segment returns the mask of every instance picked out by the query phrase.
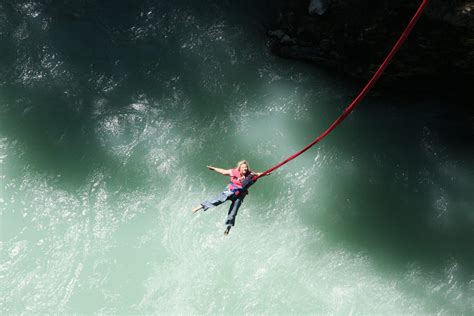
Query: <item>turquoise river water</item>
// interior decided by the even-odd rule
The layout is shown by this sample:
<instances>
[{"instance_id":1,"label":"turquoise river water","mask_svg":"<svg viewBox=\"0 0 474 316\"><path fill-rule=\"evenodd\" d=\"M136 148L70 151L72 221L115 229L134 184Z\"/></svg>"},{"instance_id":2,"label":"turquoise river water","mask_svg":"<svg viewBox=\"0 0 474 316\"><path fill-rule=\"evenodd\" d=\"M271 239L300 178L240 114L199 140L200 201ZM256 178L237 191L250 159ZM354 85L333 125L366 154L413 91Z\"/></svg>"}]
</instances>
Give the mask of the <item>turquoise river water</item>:
<instances>
[{"instance_id":1,"label":"turquoise river water","mask_svg":"<svg viewBox=\"0 0 474 316\"><path fill-rule=\"evenodd\" d=\"M272 1L70 1L0 0L0 213L1 219L0 314L357 314L471 314L474 310L474 139L471 120L454 101L435 93L412 95L386 93L379 87L333 133L304 155L253 185L239 212L236 225L226 238L223 234L228 204L192 216L191 209L201 201L219 193L229 180L206 169L206 164L231 169L239 159L247 159L254 171L263 171L303 147L330 125L359 90L362 84L311 65L271 56L265 34L278 12Z\"/></svg>"}]
</instances>

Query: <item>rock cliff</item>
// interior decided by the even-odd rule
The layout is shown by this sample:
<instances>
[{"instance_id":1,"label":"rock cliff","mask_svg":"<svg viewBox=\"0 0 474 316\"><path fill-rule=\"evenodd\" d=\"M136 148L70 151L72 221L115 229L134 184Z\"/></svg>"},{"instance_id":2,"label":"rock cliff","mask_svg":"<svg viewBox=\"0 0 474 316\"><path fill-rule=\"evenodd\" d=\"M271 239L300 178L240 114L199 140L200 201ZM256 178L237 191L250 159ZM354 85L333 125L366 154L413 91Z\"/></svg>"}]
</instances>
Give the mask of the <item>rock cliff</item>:
<instances>
[{"instance_id":1,"label":"rock cliff","mask_svg":"<svg viewBox=\"0 0 474 316\"><path fill-rule=\"evenodd\" d=\"M377 68L411 18L421 1L361 0L288 0L285 9L281 10L275 24L268 33L271 39L271 51L278 56L308 61L334 69L346 75L362 79L368 79ZM443 88L464 91L474 80L474 1L458 0L431 0L424 14L402 48L386 71L381 84L386 86L425 87Z\"/></svg>"}]
</instances>

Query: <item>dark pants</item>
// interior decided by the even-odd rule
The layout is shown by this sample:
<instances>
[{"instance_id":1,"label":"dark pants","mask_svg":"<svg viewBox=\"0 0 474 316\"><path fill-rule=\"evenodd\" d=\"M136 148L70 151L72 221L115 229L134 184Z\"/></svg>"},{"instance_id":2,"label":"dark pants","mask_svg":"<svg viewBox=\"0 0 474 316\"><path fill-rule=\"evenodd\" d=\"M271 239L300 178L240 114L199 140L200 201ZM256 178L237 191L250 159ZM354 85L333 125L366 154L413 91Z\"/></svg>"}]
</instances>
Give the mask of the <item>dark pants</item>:
<instances>
[{"instance_id":1,"label":"dark pants","mask_svg":"<svg viewBox=\"0 0 474 316\"><path fill-rule=\"evenodd\" d=\"M230 189L226 188L225 190L216 197L205 201L201 203L205 212L208 209L219 205L229 200L232 202L229 209L227 218L225 224L227 225L234 226L236 217L238 212L238 210L242 203L245 195L240 196L236 196Z\"/></svg>"}]
</instances>

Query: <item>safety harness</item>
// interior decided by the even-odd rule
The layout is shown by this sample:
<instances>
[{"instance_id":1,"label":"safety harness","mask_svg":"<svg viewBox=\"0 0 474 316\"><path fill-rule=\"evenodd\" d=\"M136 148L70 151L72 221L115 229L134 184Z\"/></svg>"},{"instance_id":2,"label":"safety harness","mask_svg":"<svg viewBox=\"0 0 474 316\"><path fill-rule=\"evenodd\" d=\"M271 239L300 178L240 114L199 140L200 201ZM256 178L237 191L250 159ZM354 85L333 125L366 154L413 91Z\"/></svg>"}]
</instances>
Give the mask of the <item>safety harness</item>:
<instances>
[{"instance_id":1,"label":"safety harness","mask_svg":"<svg viewBox=\"0 0 474 316\"><path fill-rule=\"evenodd\" d=\"M248 188L256 182L258 178L258 176L252 173L248 173L250 174L245 177L245 179L241 180L236 176L236 173L238 173L238 169L234 169L231 176L230 177L230 183L228 187L233 193L236 196L240 196L240 195L244 196L248 194Z\"/></svg>"}]
</instances>

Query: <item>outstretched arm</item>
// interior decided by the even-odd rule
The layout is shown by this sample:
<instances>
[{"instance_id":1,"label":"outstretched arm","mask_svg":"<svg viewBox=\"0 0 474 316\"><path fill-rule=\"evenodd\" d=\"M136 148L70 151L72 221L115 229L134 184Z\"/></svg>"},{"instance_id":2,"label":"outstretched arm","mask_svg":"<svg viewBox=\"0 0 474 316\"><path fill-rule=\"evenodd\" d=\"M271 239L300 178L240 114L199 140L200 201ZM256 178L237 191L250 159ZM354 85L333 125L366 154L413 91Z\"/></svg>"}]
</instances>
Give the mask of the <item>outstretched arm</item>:
<instances>
[{"instance_id":1,"label":"outstretched arm","mask_svg":"<svg viewBox=\"0 0 474 316\"><path fill-rule=\"evenodd\" d=\"M251 172L254 174L258 176L259 178L261 176L262 172ZM263 176L267 176L272 174L270 173L266 174Z\"/></svg>"},{"instance_id":2,"label":"outstretched arm","mask_svg":"<svg viewBox=\"0 0 474 316\"><path fill-rule=\"evenodd\" d=\"M230 176L231 175L231 171L233 170L229 169L225 169L209 166L207 166L208 169L216 172L221 174Z\"/></svg>"}]
</instances>

